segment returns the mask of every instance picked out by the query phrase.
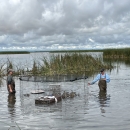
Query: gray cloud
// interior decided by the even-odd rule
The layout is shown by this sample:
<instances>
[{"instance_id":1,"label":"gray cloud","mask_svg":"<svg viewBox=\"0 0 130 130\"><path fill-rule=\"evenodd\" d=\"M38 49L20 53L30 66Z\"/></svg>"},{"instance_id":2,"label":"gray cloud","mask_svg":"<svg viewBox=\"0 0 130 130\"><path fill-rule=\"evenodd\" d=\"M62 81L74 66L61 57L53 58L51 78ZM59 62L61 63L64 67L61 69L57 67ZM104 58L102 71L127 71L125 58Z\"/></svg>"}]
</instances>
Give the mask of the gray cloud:
<instances>
[{"instance_id":1,"label":"gray cloud","mask_svg":"<svg viewBox=\"0 0 130 130\"><path fill-rule=\"evenodd\" d=\"M0 6L0 49L4 48L5 49L33 49L65 49L87 49L96 48L115 47L129 47L130 45L129 41L130 41L129 35L130 33L130 7L129 9L130 1L128 0L124 0L119 2L119 0L92 0L94 1L86 0L54 0L56 1L48 0L4 0L0 0L1 5Z\"/></svg>"}]
</instances>

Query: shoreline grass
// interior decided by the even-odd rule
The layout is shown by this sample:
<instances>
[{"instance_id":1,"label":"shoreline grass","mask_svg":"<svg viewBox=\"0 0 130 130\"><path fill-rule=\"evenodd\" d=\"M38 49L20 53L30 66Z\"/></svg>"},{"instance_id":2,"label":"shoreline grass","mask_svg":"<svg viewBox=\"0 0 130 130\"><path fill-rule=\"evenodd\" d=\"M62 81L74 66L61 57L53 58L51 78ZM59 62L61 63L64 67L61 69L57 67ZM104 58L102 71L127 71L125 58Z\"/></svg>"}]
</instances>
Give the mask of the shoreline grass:
<instances>
[{"instance_id":1,"label":"shoreline grass","mask_svg":"<svg viewBox=\"0 0 130 130\"><path fill-rule=\"evenodd\" d=\"M90 50L70 50L56 51L50 51L50 53L63 53L78 52L103 52L103 58L118 59L129 59L130 57L130 48L120 48L114 49L116 48L113 48L109 49L104 49Z\"/></svg>"},{"instance_id":2,"label":"shoreline grass","mask_svg":"<svg viewBox=\"0 0 130 130\"><path fill-rule=\"evenodd\" d=\"M104 58L117 59L129 59L130 57L130 48L123 48L121 49L107 49L103 51L103 56Z\"/></svg>"},{"instance_id":3,"label":"shoreline grass","mask_svg":"<svg viewBox=\"0 0 130 130\"><path fill-rule=\"evenodd\" d=\"M33 52L25 51L1 51L0 54L28 54L32 53L36 52L34 53L42 52L57 53L68 53L68 54L72 52L74 53L75 51L75 53L86 52L103 52L103 58L107 58L114 59L112 58L117 59L125 59L123 58L128 59L130 56L130 48L116 48L118 49L114 48L110 48L112 49L98 49L84 50L61 50L47 51L31 51Z\"/></svg>"}]
</instances>

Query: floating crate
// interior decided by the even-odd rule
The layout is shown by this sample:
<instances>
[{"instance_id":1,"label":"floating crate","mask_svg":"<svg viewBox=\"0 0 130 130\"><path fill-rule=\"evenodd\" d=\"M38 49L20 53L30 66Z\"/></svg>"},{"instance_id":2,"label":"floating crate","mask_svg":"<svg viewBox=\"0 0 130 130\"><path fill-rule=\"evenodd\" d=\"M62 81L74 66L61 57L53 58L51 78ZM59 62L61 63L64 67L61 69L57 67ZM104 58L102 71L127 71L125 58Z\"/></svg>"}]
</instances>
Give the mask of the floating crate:
<instances>
[{"instance_id":1,"label":"floating crate","mask_svg":"<svg viewBox=\"0 0 130 130\"><path fill-rule=\"evenodd\" d=\"M61 101L62 98L61 95L57 95L59 96L48 96L40 97L36 99L35 100L35 104L50 104Z\"/></svg>"}]
</instances>

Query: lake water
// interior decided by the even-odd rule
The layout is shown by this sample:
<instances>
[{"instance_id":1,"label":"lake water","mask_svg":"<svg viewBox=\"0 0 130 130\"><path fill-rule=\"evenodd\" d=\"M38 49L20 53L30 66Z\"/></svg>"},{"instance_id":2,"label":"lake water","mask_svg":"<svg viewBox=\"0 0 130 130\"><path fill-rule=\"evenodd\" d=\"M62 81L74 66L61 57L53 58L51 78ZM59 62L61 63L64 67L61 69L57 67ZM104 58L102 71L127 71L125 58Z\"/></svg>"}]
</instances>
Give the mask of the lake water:
<instances>
[{"instance_id":1,"label":"lake water","mask_svg":"<svg viewBox=\"0 0 130 130\"><path fill-rule=\"evenodd\" d=\"M6 84L6 77L2 78L2 83L0 86L0 93L1 97L0 104L0 130L9 130L7 129L16 130L49 130L130 130L130 114L129 110L130 106L130 65L124 63L120 63L118 67L114 69L110 72L106 72L110 75L111 80L108 86L106 93L100 93L97 83L91 86L87 86L88 81L92 81L96 74L92 77L85 79L77 80L73 82L33 82L21 81L15 77L16 88L16 92L17 91L15 95L9 95L7 91ZM71 99L68 98L56 103L49 105L35 105L35 98L42 96L47 95L51 92L49 90L50 84L59 85L61 92L67 91L72 92L70 91L74 91L79 95ZM26 54L24 55L19 55L7 56L12 58L13 61L18 62L18 59L21 63L25 62L30 64L33 59L37 57L36 54ZM45 90L45 94L31 94L31 90L41 89ZM4 60L6 56L1 54L0 59Z\"/></svg>"}]
</instances>

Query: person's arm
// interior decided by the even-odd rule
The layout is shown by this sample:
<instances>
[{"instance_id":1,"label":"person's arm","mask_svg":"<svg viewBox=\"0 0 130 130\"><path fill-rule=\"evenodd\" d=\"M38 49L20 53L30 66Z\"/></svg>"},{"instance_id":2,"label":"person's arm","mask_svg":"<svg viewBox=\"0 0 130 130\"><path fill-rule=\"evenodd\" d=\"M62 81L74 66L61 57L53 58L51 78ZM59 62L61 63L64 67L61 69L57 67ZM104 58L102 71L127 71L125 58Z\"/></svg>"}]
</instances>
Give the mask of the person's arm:
<instances>
[{"instance_id":1,"label":"person's arm","mask_svg":"<svg viewBox=\"0 0 130 130\"><path fill-rule=\"evenodd\" d=\"M100 74L98 74L94 80L90 83L87 84L92 85L100 79Z\"/></svg>"},{"instance_id":2,"label":"person's arm","mask_svg":"<svg viewBox=\"0 0 130 130\"><path fill-rule=\"evenodd\" d=\"M9 75L8 79L7 83L8 81L8 87L10 92L12 92L12 86L11 88L12 79Z\"/></svg>"},{"instance_id":3,"label":"person's arm","mask_svg":"<svg viewBox=\"0 0 130 130\"><path fill-rule=\"evenodd\" d=\"M10 84L7 86L9 87L9 91L12 92L12 89Z\"/></svg>"},{"instance_id":4,"label":"person's arm","mask_svg":"<svg viewBox=\"0 0 130 130\"><path fill-rule=\"evenodd\" d=\"M106 74L106 82L109 83L110 82L110 78L108 74Z\"/></svg>"}]
</instances>

